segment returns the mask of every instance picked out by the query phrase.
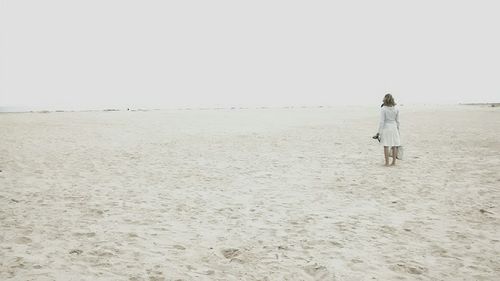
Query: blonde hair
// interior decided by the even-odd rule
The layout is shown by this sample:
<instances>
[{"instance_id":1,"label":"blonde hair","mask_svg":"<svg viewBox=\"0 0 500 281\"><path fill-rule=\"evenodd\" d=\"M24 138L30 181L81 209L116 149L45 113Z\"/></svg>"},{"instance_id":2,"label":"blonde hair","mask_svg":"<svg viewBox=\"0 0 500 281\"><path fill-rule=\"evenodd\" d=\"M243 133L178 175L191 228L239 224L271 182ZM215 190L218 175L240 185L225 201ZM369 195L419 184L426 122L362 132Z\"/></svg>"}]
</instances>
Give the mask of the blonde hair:
<instances>
[{"instance_id":1,"label":"blonde hair","mask_svg":"<svg viewBox=\"0 0 500 281\"><path fill-rule=\"evenodd\" d=\"M384 97L383 101L383 105L386 106L395 106L396 104L392 95L390 94L386 94Z\"/></svg>"}]
</instances>

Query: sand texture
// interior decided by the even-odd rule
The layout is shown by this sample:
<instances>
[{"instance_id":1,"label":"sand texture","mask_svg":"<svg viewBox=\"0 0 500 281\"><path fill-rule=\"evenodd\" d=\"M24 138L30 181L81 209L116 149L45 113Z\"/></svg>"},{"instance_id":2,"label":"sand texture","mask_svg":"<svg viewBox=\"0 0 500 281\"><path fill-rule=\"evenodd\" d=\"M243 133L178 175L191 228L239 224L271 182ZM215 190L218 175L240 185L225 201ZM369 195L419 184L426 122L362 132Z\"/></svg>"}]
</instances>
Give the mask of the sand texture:
<instances>
[{"instance_id":1,"label":"sand texture","mask_svg":"<svg viewBox=\"0 0 500 281\"><path fill-rule=\"evenodd\" d=\"M383 167L382 147L370 137L377 131L379 113L376 106L372 108L323 108L86 112L0 113L0 280L347 280L500 280L500 109L482 106L401 106L401 135L407 157L395 167Z\"/></svg>"}]
</instances>

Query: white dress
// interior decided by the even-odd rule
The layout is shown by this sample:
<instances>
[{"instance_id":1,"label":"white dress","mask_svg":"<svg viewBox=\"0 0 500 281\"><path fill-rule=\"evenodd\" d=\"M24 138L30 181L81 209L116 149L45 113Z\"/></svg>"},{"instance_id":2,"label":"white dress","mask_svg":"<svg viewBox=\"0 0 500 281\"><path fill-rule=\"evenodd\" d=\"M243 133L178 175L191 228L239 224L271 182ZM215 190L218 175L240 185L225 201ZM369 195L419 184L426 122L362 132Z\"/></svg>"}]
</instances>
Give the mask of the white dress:
<instances>
[{"instance_id":1,"label":"white dress","mask_svg":"<svg viewBox=\"0 0 500 281\"><path fill-rule=\"evenodd\" d=\"M399 117L399 110L396 106L389 107L391 106L383 106L381 109L380 123L378 132L380 137L380 141L381 145L386 146L401 146L400 136L399 131L399 124L400 126Z\"/></svg>"}]
</instances>

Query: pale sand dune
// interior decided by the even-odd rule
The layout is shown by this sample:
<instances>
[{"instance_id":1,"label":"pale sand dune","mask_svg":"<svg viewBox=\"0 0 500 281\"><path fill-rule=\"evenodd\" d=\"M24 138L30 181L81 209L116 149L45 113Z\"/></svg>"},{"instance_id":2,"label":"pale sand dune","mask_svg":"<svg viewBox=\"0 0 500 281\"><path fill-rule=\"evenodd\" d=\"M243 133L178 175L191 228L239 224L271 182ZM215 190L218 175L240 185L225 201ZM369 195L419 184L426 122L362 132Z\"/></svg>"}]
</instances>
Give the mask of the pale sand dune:
<instances>
[{"instance_id":1,"label":"pale sand dune","mask_svg":"<svg viewBox=\"0 0 500 281\"><path fill-rule=\"evenodd\" d=\"M128 112L83 112L0 114L0 280L464 280L500 280L500 112L498 108L463 106L443 107L401 107L402 139L406 147L406 160L391 168L383 167L382 148L371 138L378 126L378 108L259 109Z\"/></svg>"}]
</instances>

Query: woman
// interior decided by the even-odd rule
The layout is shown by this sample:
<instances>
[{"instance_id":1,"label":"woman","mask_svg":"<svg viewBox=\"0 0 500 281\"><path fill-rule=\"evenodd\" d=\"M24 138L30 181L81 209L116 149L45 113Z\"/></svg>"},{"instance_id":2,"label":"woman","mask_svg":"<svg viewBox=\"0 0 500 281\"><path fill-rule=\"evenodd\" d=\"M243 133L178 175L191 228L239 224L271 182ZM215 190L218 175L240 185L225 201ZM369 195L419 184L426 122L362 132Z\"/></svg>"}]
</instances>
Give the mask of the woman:
<instances>
[{"instance_id":1,"label":"woman","mask_svg":"<svg viewBox=\"0 0 500 281\"><path fill-rule=\"evenodd\" d=\"M385 166L389 166L389 149L392 149L392 157L393 159L390 165L392 166L396 165L396 158L398 154L398 146L400 146L400 137L399 128L400 124L399 119L399 110L396 106L394 99L391 94L386 94L383 100L383 104L381 108L381 115L379 128L378 133L379 138L380 136L380 143L384 146Z\"/></svg>"}]
</instances>

